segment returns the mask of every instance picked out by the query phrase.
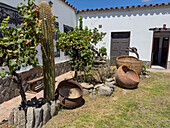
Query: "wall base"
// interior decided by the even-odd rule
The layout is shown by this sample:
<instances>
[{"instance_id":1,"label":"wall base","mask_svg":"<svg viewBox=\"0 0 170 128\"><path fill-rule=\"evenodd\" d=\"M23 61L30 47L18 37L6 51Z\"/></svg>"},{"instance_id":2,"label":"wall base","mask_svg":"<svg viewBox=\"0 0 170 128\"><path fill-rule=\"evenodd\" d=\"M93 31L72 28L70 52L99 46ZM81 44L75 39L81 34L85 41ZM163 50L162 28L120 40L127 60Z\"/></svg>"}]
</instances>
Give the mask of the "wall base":
<instances>
[{"instance_id":1,"label":"wall base","mask_svg":"<svg viewBox=\"0 0 170 128\"><path fill-rule=\"evenodd\" d=\"M18 84L14 83L13 76L7 76L3 78L0 77L0 103L4 103L2 102L7 101L15 97L20 95L19 91L20 93L19 86L21 85L16 85ZM64 62L60 63L59 63L55 65L55 75L56 77L67 72L71 70L71 64L70 66L69 61ZM28 78L29 80L34 79L38 77L42 76L42 73L40 73L33 75ZM29 85L25 82L27 81L23 81L22 86L23 84L24 91L27 91L29 87ZM37 84L40 84L44 81L38 81Z\"/></svg>"},{"instance_id":2,"label":"wall base","mask_svg":"<svg viewBox=\"0 0 170 128\"><path fill-rule=\"evenodd\" d=\"M150 67L150 63L152 62L148 61L143 61L143 64L147 66L145 67L149 69ZM170 69L170 61L168 61L167 65L167 69Z\"/></svg>"}]
</instances>

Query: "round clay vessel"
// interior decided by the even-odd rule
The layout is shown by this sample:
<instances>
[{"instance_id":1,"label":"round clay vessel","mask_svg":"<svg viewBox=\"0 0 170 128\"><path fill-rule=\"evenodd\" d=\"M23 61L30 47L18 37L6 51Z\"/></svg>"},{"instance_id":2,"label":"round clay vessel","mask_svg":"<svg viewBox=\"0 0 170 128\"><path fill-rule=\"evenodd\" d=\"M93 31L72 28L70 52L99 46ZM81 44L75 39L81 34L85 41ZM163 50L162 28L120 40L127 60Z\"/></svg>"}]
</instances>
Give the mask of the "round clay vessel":
<instances>
[{"instance_id":1,"label":"round clay vessel","mask_svg":"<svg viewBox=\"0 0 170 128\"><path fill-rule=\"evenodd\" d=\"M130 89L137 88L137 87L139 83L139 77L137 73L133 70L128 68L126 65L123 65L119 67L116 73L115 78L117 85L121 87Z\"/></svg>"},{"instance_id":2,"label":"round clay vessel","mask_svg":"<svg viewBox=\"0 0 170 128\"><path fill-rule=\"evenodd\" d=\"M82 101L83 89L81 85L75 81L71 80L65 80L61 82L60 82L58 86L58 91L59 95L58 99L60 100L61 105L67 108L74 108L78 107L81 103Z\"/></svg>"},{"instance_id":3,"label":"round clay vessel","mask_svg":"<svg viewBox=\"0 0 170 128\"><path fill-rule=\"evenodd\" d=\"M143 61L138 59L138 58L131 56L120 56L116 58L116 62L117 68L118 68L123 65L125 65L129 68L135 71L139 74L141 73L142 69Z\"/></svg>"}]
</instances>

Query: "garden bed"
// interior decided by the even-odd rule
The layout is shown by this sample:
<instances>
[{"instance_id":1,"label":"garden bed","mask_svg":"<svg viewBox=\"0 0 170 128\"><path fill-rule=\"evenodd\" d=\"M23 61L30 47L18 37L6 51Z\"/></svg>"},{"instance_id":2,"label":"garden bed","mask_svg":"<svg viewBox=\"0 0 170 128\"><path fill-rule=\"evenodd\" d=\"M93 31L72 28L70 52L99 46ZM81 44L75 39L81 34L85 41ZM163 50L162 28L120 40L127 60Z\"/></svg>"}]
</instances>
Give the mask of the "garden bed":
<instances>
[{"instance_id":1,"label":"garden bed","mask_svg":"<svg viewBox=\"0 0 170 128\"><path fill-rule=\"evenodd\" d=\"M85 99L85 104L81 107L73 110L61 109L57 116L53 117L44 127L57 127L61 128L68 127L169 127L169 119L168 121L169 114L169 95L170 85L169 87L170 79L169 81L170 74L160 73L151 73L151 78L141 78L138 89L133 90L129 90L116 87L114 93L109 97L104 97L98 96L94 98L87 96L82 97Z\"/></svg>"}]
</instances>

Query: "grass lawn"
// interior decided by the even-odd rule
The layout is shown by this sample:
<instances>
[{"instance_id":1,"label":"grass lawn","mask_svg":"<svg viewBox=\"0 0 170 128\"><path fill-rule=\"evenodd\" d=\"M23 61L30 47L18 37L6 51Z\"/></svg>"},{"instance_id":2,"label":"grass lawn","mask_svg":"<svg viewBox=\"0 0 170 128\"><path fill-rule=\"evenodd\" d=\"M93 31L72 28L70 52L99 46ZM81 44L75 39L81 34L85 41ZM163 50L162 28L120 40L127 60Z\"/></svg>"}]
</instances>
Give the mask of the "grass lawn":
<instances>
[{"instance_id":1,"label":"grass lawn","mask_svg":"<svg viewBox=\"0 0 170 128\"><path fill-rule=\"evenodd\" d=\"M85 104L81 107L76 109L71 110L61 109L58 114L51 119L43 128L57 128L55 127L62 128L117 128L121 127L140 128L162 128L160 127L167 128L170 126L170 103L169 105L170 97L170 74L166 73L151 73L151 78L141 78L140 83L137 89L131 90L123 89L116 86L114 93L109 97L102 97L98 96L95 98L91 98L88 96L82 96L85 100Z\"/></svg>"}]
</instances>

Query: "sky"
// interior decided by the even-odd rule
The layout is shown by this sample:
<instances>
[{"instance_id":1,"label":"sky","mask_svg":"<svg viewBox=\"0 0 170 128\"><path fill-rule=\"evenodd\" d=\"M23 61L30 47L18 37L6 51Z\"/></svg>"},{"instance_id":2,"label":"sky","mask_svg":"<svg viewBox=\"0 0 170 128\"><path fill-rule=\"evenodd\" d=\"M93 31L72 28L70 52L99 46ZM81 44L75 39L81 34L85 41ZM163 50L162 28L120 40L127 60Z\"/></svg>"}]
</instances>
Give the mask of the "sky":
<instances>
[{"instance_id":1,"label":"sky","mask_svg":"<svg viewBox=\"0 0 170 128\"><path fill-rule=\"evenodd\" d=\"M130 7L134 5L136 6L137 5L144 5L155 4L166 3L170 2L170 0L67 0L67 1L79 10L83 10L89 8L89 9L104 8L109 7L107 8L114 7L119 7L124 6L122 7L130 6Z\"/></svg>"}]
</instances>

